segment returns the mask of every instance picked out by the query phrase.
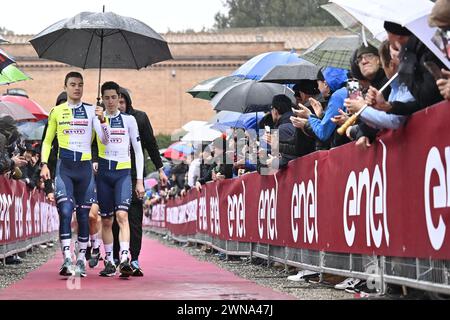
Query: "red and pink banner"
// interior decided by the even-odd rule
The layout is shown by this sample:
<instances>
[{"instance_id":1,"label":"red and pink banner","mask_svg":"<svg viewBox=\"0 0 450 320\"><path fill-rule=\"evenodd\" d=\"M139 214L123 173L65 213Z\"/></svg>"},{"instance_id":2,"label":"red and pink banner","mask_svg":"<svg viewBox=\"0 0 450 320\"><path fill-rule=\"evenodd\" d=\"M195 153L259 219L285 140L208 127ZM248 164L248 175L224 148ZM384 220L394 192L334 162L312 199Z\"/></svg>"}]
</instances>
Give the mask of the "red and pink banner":
<instances>
[{"instance_id":1,"label":"red and pink banner","mask_svg":"<svg viewBox=\"0 0 450 320\"><path fill-rule=\"evenodd\" d=\"M0 245L26 240L30 238L37 237L43 234L50 233L58 230L59 226L59 220L56 207L47 201L43 192L29 190L24 183L19 181L7 179L0 175Z\"/></svg>"},{"instance_id":2,"label":"red and pink banner","mask_svg":"<svg viewBox=\"0 0 450 320\"><path fill-rule=\"evenodd\" d=\"M275 245L331 252L407 257L450 259L450 129L447 122L450 117L450 103L443 103L414 115L403 128L382 134L368 151L361 151L351 144L328 151L318 152L291 162L287 168L271 176L262 176L256 173L218 183L209 183L200 194L194 189L187 197L169 202L166 207L167 228L173 233L188 235L198 233L205 233L224 240L267 243Z\"/></svg>"}]
</instances>

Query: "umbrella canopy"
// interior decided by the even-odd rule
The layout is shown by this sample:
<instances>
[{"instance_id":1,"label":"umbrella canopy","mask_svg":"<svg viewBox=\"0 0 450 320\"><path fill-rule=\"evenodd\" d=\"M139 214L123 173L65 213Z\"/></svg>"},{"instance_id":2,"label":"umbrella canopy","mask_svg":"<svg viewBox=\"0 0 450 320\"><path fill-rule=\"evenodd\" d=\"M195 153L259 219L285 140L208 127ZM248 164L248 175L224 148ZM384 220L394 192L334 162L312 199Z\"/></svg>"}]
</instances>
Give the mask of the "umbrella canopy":
<instances>
[{"instance_id":1,"label":"umbrella canopy","mask_svg":"<svg viewBox=\"0 0 450 320\"><path fill-rule=\"evenodd\" d=\"M194 149L192 144L184 142L176 142L170 146L164 151L163 156L168 159L177 160L185 160L187 156L194 152Z\"/></svg>"},{"instance_id":2,"label":"umbrella canopy","mask_svg":"<svg viewBox=\"0 0 450 320\"><path fill-rule=\"evenodd\" d=\"M445 55L432 41L433 36L438 28L433 28L428 25L427 17L431 13L434 3L428 0L398 0L394 1L384 0L330 0L334 3L349 13L361 23L367 27L367 20L373 25L377 25L379 29L383 28L383 32L378 34L377 38L381 40L387 38L383 26L384 21L390 21L401 25L407 28L421 41L450 69L450 62Z\"/></svg>"},{"instance_id":3,"label":"umbrella canopy","mask_svg":"<svg viewBox=\"0 0 450 320\"><path fill-rule=\"evenodd\" d=\"M293 51L289 52L283 51L278 51L274 52L270 52L264 53L254 57L245 63L231 75L246 79L258 80L275 66L280 65L292 63L300 62L301 60L298 55Z\"/></svg>"},{"instance_id":4,"label":"umbrella canopy","mask_svg":"<svg viewBox=\"0 0 450 320\"><path fill-rule=\"evenodd\" d=\"M349 9L344 9L335 3L330 3L320 6L328 12L338 20L344 28L356 33L361 34L362 37L366 37L370 39L374 42L376 38L379 41L383 41L386 37L386 33L382 24L379 23L379 19L375 19L370 17L366 17L353 10ZM366 34L366 28L370 32ZM360 23L364 20L364 24Z\"/></svg>"},{"instance_id":5,"label":"umbrella canopy","mask_svg":"<svg viewBox=\"0 0 450 320\"><path fill-rule=\"evenodd\" d=\"M147 190L151 189L157 185L158 185L158 180L154 178L149 178L151 179L144 179L144 186L146 190Z\"/></svg>"},{"instance_id":6,"label":"umbrella canopy","mask_svg":"<svg viewBox=\"0 0 450 320\"><path fill-rule=\"evenodd\" d=\"M317 80L317 78L320 68L310 62L306 61L300 61L302 62L292 64L282 65L276 66L270 70L267 74L262 77L261 82L267 82L285 84L294 84L300 80Z\"/></svg>"},{"instance_id":7,"label":"umbrella canopy","mask_svg":"<svg viewBox=\"0 0 450 320\"><path fill-rule=\"evenodd\" d=\"M36 117L30 112L25 108L20 105L11 102L5 101L0 101L0 114L3 114L10 115L14 120L19 121L32 120L36 120Z\"/></svg>"},{"instance_id":8,"label":"umbrella canopy","mask_svg":"<svg viewBox=\"0 0 450 320\"><path fill-rule=\"evenodd\" d=\"M249 113L245 114L237 113L239 116L235 119L230 119L220 122L215 123L212 127L214 129L219 130L223 132L231 128L239 128L247 130L252 129L257 129L257 124L261 121L265 114L261 112L262 113Z\"/></svg>"},{"instance_id":9,"label":"umbrella canopy","mask_svg":"<svg viewBox=\"0 0 450 320\"><path fill-rule=\"evenodd\" d=\"M292 90L280 84L264 83L248 80L233 86L216 95L211 102L215 110L221 111L225 110L243 113L258 112L268 112L272 104L273 97L280 94L285 94L291 99L293 104L295 104L295 98Z\"/></svg>"},{"instance_id":10,"label":"umbrella canopy","mask_svg":"<svg viewBox=\"0 0 450 320\"><path fill-rule=\"evenodd\" d=\"M208 122L208 124L214 124L226 121L231 121L239 119L239 118L241 114L240 112L226 111L218 111Z\"/></svg>"},{"instance_id":11,"label":"umbrella canopy","mask_svg":"<svg viewBox=\"0 0 450 320\"><path fill-rule=\"evenodd\" d=\"M18 68L13 64L12 64L10 65L9 65L0 72L0 85L4 85L27 80L31 79L30 77L25 74Z\"/></svg>"},{"instance_id":12,"label":"umbrella canopy","mask_svg":"<svg viewBox=\"0 0 450 320\"><path fill-rule=\"evenodd\" d=\"M207 124L207 122L205 121L198 121L194 120L189 122L184 125L183 125L182 129L187 132L193 131L194 130Z\"/></svg>"},{"instance_id":13,"label":"umbrella canopy","mask_svg":"<svg viewBox=\"0 0 450 320\"><path fill-rule=\"evenodd\" d=\"M0 49L0 85L13 83L15 82L22 81L31 79L15 66L15 60L7 54L7 53Z\"/></svg>"},{"instance_id":14,"label":"umbrella canopy","mask_svg":"<svg viewBox=\"0 0 450 320\"><path fill-rule=\"evenodd\" d=\"M302 58L318 66L322 66L324 67L329 66L342 69L350 69L351 67L350 62L352 55L356 49L358 49L362 42L359 36L355 35L351 35L347 36L337 36L329 37L308 49L302 56Z\"/></svg>"},{"instance_id":15,"label":"umbrella canopy","mask_svg":"<svg viewBox=\"0 0 450 320\"><path fill-rule=\"evenodd\" d=\"M195 86L191 89L186 92L190 94L195 98L206 100L211 100L216 94L229 87L237 83L242 81L242 78L235 76L225 76L221 77L215 77L204 81Z\"/></svg>"},{"instance_id":16,"label":"umbrella canopy","mask_svg":"<svg viewBox=\"0 0 450 320\"><path fill-rule=\"evenodd\" d=\"M0 97L0 101L5 101L12 102L16 104L20 105L29 111L34 115L36 119L41 120L46 119L48 118L48 114L46 110L42 108L39 104L34 101L33 100L26 97L20 96L5 95Z\"/></svg>"},{"instance_id":17,"label":"umbrella canopy","mask_svg":"<svg viewBox=\"0 0 450 320\"><path fill-rule=\"evenodd\" d=\"M92 68L100 68L98 95L100 95L101 69L107 68L139 69L161 61L173 59L167 43L157 32L139 20L118 15L112 12L93 13L89 12L83 12L71 18L59 21L46 29L33 38L30 42L40 57L65 63L85 69Z\"/></svg>"},{"instance_id":18,"label":"umbrella canopy","mask_svg":"<svg viewBox=\"0 0 450 320\"><path fill-rule=\"evenodd\" d=\"M42 121L32 122L26 122L18 123L17 127L19 131L26 141L27 140L42 140L43 132L46 124L46 120L40 120Z\"/></svg>"},{"instance_id":19,"label":"umbrella canopy","mask_svg":"<svg viewBox=\"0 0 450 320\"><path fill-rule=\"evenodd\" d=\"M222 135L222 133L216 130L212 129L212 125L211 124L207 124L192 131L185 135L181 140L181 141L186 142L191 142L197 145L204 142L210 142L218 138Z\"/></svg>"},{"instance_id":20,"label":"umbrella canopy","mask_svg":"<svg viewBox=\"0 0 450 320\"><path fill-rule=\"evenodd\" d=\"M10 57L2 50L0 48L0 71L1 71L8 66L14 63L15 61Z\"/></svg>"}]
</instances>

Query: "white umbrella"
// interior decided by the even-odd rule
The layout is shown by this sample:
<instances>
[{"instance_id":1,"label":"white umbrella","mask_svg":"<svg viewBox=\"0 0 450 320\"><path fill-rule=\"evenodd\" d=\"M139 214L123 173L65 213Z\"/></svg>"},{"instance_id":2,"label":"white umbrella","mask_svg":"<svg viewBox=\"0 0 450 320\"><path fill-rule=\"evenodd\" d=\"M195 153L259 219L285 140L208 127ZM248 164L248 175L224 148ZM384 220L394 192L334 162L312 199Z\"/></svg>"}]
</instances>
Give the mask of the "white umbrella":
<instances>
[{"instance_id":1,"label":"white umbrella","mask_svg":"<svg viewBox=\"0 0 450 320\"><path fill-rule=\"evenodd\" d=\"M182 129L185 131L190 132L202 127L208 123L205 121L191 121L183 125Z\"/></svg>"},{"instance_id":2,"label":"white umbrella","mask_svg":"<svg viewBox=\"0 0 450 320\"><path fill-rule=\"evenodd\" d=\"M435 4L428 0L335 0L329 0L334 3L346 11L370 30L378 40L382 40L386 38L386 33L377 32L383 25L385 21L393 22L401 25L407 28L419 39L450 69L450 63L443 53L433 44L431 40L437 28L431 28L427 22L427 18Z\"/></svg>"},{"instance_id":3,"label":"white umbrella","mask_svg":"<svg viewBox=\"0 0 450 320\"><path fill-rule=\"evenodd\" d=\"M222 135L222 133L218 131L211 128L213 124L208 124L201 127L199 127L185 135L181 140L181 141L186 142L209 142L213 141L218 138Z\"/></svg>"}]
</instances>

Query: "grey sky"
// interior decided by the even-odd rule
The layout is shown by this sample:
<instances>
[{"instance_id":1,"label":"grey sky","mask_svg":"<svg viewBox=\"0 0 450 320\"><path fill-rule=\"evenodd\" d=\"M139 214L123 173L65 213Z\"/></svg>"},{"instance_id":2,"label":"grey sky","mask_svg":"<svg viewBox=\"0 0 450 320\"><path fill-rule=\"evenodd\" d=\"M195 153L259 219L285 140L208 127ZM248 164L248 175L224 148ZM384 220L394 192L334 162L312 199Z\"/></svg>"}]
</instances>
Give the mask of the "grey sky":
<instances>
[{"instance_id":1,"label":"grey sky","mask_svg":"<svg viewBox=\"0 0 450 320\"><path fill-rule=\"evenodd\" d=\"M221 0L82 0L66 1L44 0L15 0L8 5L9 12L3 12L0 21L0 26L13 31L17 34L36 34L52 24L62 19L71 17L82 11L101 11L103 6L106 5L106 11L111 11L121 15L135 18L147 24L157 32L178 31L189 29L200 30L204 27L211 28L214 23L214 15L219 11L224 11Z\"/></svg>"}]
</instances>

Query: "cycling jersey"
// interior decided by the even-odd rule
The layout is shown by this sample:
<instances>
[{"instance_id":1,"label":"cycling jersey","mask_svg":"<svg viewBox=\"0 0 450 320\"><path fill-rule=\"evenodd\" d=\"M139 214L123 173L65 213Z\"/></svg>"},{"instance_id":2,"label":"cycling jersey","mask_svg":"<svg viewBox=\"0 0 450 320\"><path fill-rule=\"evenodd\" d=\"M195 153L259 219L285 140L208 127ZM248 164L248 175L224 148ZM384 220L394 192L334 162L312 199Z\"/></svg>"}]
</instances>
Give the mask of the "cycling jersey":
<instances>
[{"instance_id":1,"label":"cycling jersey","mask_svg":"<svg viewBox=\"0 0 450 320\"><path fill-rule=\"evenodd\" d=\"M98 138L99 160L99 168L103 168L107 170L116 170L131 169L130 140L135 152L137 177L139 179L143 179L143 172L144 164L142 148L140 140L136 119L132 116L118 112L114 116L105 115L105 116L109 125L109 137L108 142L106 145Z\"/></svg>"},{"instance_id":2,"label":"cycling jersey","mask_svg":"<svg viewBox=\"0 0 450 320\"><path fill-rule=\"evenodd\" d=\"M73 161L86 161L92 159L91 146L93 139L93 129L103 142L107 143L109 134L107 124L101 125L95 113L95 107L91 105L81 103L75 106L70 106L67 102L53 108L50 113L48 120L48 127L42 148L42 162L47 162L48 160L53 140L56 134L59 145L59 149L58 158Z\"/></svg>"}]
</instances>

